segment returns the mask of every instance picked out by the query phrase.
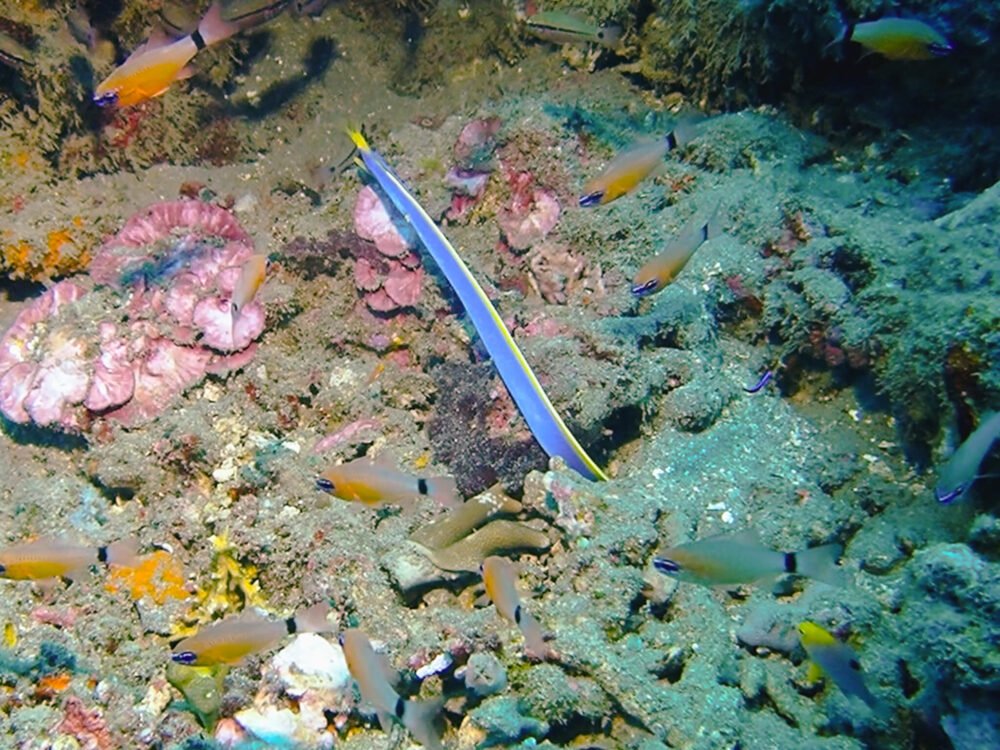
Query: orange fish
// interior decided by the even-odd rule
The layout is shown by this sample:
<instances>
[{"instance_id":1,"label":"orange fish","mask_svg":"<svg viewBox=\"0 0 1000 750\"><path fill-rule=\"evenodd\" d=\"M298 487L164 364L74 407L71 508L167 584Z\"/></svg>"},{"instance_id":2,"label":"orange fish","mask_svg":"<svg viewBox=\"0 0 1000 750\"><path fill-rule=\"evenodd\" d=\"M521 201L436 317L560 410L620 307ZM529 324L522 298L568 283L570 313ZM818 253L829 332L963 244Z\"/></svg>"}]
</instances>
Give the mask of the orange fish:
<instances>
[{"instance_id":1,"label":"orange fish","mask_svg":"<svg viewBox=\"0 0 1000 750\"><path fill-rule=\"evenodd\" d=\"M163 94L174 82L192 76L193 70L187 65L199 51L227 39L247 26L238 23L223 21L220 3L215 0L193 34L172 41L162 33L152 35L147 42L139 47L94 90L93 101L100 106L132 106Z\"/></svg>"},{"instance_id":2,"label":"orange fish","mask_svg":"<svg viewBox=\"0 0 1000 750\"><path fill-rule=\"evenodd\" d=\"M634 296L641 297L651 295L661 290L672 281L702 244L718 234L716 218L718 207L706 221L696 216L690 221L666 248L642 266L634 278L631 290Z\"/></svg>"},{"instance_id":3,"label":"orange fish","mask_svg":"<svg viewBox=\"0 0 1000 750\"><path fill-rule=\"evenodd\" d=\"M920 20L909 18L886 17L878 20L845 25L840 36L833 43L855 42L872 51L892 60L926 60L947 55L953 50L948 40L938 31Z\"/></svg>"},{"instance_id":4,"label":"orange fish","mask_svg":"<svg viewBox=\"0 0 1000 750\"><path fill-rule=\"evenodd\" d=\"M441 700L420 701L403 699L394 689L386 672L386 665L373 648L366 634L358 629L348 629L341 634L340 640L349 672L358 685L362 700L374 707L383 730L389 732L394 718L404 725L413 737L424 746L433 750L443 750L440 733L434 725L442 706Z\"/></svg>"},{"instance_id":5,"label":"orange fish","mask_svg":"<svg viewBox=\"0 0 1000 750\"><path fill-rule=\"evenodd\" d=\"M232 294L230 302L230 307L232 328L235 328L236 324L239 319L240 311L254 300L260 288L263 284L270 264L267 256L263 254L254 254L249 257L243 265Z\"/></svg>"},{"instance_id":6,"label":"orange fish","mask_svg":"<svg viewBox=\"0 0 1000 750\"><path fill-rule=\"evenodd\" d=\"M346 500L361 502L367 505L380 505L386 503L402 503L420 496L429 496L444 506L452 507L461 504L454 478L449 477L421 478L399 471L381 456L374 460L363 458L335 466L322 473L316 480L317 488Z\"/></svg>"},{"instance_id":7,"label":"orange fish","mask_svg":"<svg viewBox=\"0 0 1000 750\"><path fill-rule=\"evenodd\" d=\"M602 173L586 183L578 202L581 207L587 207L607 204L632 191L661 165L665 156L671 151L686 144L696 136L696 130L692 123L685 122L680 124L665 136L653 141L635 144L614 158Z\"/></svg>"},{"instance_id":8,"label":"orange fish","mask_svg":"<svg viewBox=\"0 0 1000 750\"><path fill-rule=\"evenodd\" d=\"M545 658L550 652L540 625L536 619L522 607L516 584L517 578L515 566L510 560L496 555L485 558L481 566L481 572L487 596L494 604L499 614L519 627L525 640L525 654L537 658Z\"/></svg>"},{"instance_id":9,"label":"orange fish","mask_svg":"<svg viewBox=\"0 0 1000 750\"><path fill-rule=\"evenodd\" d=\"M127 565L134 559L137 549L137 542L132 539L121 541L106 547L92 547L75 544L56 538L42 538L0 550L0 577L16 580L45 580L59 578L77 578L91 566L99 563L104 564Z\"/></svg>"},{"instance_id":10,"label":"orange fish","mask_svg":"<svg viewBox=\"0 0 1000 750\"><path fill-rule=\"evenodd\" d=\"M186 665L201 666L220 664L238 664L252 654L272 648L288 635L301 632L329 632L333 629L326 620L331 608L327 603L320 602L284 620L271 620L251 609L210 624L194 635L180 641L173 647L171 658L174 662Z\"/></svg>"}]
</instances>

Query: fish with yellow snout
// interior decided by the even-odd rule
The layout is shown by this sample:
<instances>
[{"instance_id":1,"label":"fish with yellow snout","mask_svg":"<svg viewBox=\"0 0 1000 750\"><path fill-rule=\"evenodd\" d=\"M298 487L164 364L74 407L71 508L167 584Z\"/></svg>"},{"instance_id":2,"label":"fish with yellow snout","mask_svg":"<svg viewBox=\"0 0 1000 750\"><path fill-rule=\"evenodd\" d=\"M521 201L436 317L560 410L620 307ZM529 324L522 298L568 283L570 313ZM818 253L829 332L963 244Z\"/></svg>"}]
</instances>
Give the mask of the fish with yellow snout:
<instances>
[{"instance_id":1,"label":"fish with yellow snout","mask_svg":"<svg viewBox=\"0 0 1000 750\"><path fill-rule=\"evenodd\" d=\"M929 60L949 54L953 48L947 39L937 30L923 21L911 18L886 17L873 21L845 24L839 36L830 45L854 42L873 52L892 60Z\"/></svg>"},{"instance_id":2,"label":"fish with yellow snout","mask_svg":"<svg viewBox=\"0 0 1000 750\"><path fill-rule=\"evenodd\" d=\"M880 712L878 701L865 685L859 660L855 651L824 628L810 621L804 621L798 625L801 643L809 658L811 663L806 679L810 682L815 682L822 674L826 674L840 689L845 695L857 697L870 708Z\"/></svg>"}]
</instances>

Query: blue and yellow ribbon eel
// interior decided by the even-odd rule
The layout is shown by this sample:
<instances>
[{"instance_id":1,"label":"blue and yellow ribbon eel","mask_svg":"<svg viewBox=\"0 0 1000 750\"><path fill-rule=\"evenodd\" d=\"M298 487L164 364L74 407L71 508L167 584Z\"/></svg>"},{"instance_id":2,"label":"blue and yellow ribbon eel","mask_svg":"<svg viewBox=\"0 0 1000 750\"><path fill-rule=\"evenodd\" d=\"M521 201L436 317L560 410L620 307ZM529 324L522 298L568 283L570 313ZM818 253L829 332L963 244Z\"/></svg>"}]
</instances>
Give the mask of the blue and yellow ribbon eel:
<instances>
[{"instance_id":1,"label":"blue and yellow ribbon eel","mask_svg":"<svg viewBox=\"0 0 1000 750\"><path fill-rule=\"evenodd\" d=\"M351 129L348 134L358 149L363 165L416 233L458 296L503 380L510 394L539 444L549 456L559 456L572 468L589 479L604 480L608 478L570 432L552 405L541 385L492 304L461 258L438 227L379 154L373 150L359 131Z\"/></svg>"}]
</instances>

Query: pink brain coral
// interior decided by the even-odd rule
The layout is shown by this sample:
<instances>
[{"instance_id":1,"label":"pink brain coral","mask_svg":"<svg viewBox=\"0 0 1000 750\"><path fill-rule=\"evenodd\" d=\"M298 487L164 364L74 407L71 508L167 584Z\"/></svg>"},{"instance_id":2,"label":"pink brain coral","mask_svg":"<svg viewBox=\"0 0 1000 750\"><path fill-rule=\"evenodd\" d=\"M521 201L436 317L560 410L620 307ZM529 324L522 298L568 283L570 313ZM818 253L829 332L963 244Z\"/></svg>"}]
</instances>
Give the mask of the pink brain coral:
<instances>
[{"instance_id":1,"label":"pink brain coral","mask_svg":"<svg viewBox=\"0 0 1000 750\"><path fill-rule=\"evenodd\" d=\"M233 317L228 304L241 268L254 251L249 237L226 210L196 201L177 201L156 205L127 221L121 232L97 250L89 273L95 286L63 280L27 306L0 340L0 411L11 421L82 432L98 415L132 427L154 418L185 390L200 381L208 371L219 375L249 363L265 323L264 308L255 300Z\"/></svg>"}]
</instances>

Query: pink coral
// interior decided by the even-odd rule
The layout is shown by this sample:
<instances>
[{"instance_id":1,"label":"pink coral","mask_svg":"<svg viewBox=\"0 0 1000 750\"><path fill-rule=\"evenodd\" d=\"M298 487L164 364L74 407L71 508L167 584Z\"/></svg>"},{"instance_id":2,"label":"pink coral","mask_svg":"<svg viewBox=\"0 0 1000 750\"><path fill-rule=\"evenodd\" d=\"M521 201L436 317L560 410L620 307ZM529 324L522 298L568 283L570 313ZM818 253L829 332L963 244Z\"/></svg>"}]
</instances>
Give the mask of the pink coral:
<instances>
[{"instance_id":1,"label":"pink coral","mask_svg":"<svg viewBox=\"0 0 1000 750\"><path fill-rule=\"evenodd\" d=\"M365 303L370 310L380 313L390 313L416 304L422 288L423 274L418 255L413 250L417 241L411 230L407 226L404 235L400 233L378 194L369 187L364 187L359 193L354 212L355 230L358 236L372 241L379 252L372 257L359 256L355 258L354 277L356 288L363 293Z\"/></svg>"},{"instance_id":2,"label":"pink coral","mask_svg":"<svg viewBox=\"0 0 1000 750\"><path fill-rule=\"evenodd\" d=\"M407 255L412 248L416 246L416 236L408 226L403 223L402 230L398 226L377 193L370 187L366 186L359 192L354 211L354 222L356 235L373 242L381 253L387 257L398 258Z\"/></svg>"},{"instance_id":3,"label":"pink coral","mask_svg":"<svg viewBox=\"0 0 1000 750\"><path fill-rule=\"evenodd\" d=\"M264 325L265 311L257 300L245 305L235 317L228 305L243 263L254 253L249 238L227 210L196 201L178 201L155 205L127 222L120 233L96 251L90 274L96 288L69 281L61 282L27 306L0 340L0 412L16 422L82 432L98 415L132 427L155 417L178 395L202 379L207 372L221 374L249 363Z\"/></svg>"},{"instance_id":4,"label":"pink coral","mask_svg":"<svg viewBox=\"0 0 1000 750\"><path fill-rule=\"evenodd\" d=\"M560 213L560 205L554 193L544 188L534 187L534 179L529 172L517 172L507 175L512 191L511 201L498 213L497 220L511 248L518 250L526 250L549 234L557 223Z\"/></svg>"}]
</instances>

